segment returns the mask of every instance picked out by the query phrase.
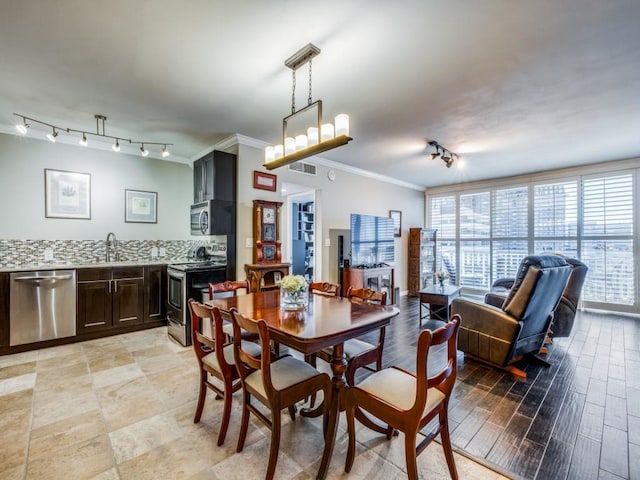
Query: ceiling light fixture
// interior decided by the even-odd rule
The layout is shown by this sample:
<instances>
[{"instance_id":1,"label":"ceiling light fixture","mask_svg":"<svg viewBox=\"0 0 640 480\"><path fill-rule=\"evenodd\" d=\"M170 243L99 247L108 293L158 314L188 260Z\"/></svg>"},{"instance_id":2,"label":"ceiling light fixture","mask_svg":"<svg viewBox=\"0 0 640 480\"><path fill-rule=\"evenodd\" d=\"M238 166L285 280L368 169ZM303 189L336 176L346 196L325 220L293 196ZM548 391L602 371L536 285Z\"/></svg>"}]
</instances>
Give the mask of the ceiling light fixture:
<instances>
[{"instance_id":1,"label":"ceiling light fixture","mask_svg":"<svg viewBox=\"0 0 640 480\"><path fill-rule=\"evenodd\" d=\"M88 146L87 135L115 140L111 148L118 153L120 150L120 139L123 143L136 144L141 144L140 150L143 157L149 156L149 150L145 149L145 145L162 145L162 158L169 156L168 146L172 146L174 144L162 142L145 142L108 135L105 132L105 126L106 116L98 114L94 115L96 122L96 133L70 128L66 128L50 124L15 112L14 115L22 119L21 123L16 124L16 128L21 134L25 135L30 126L26 120L52 128L52 133L48 133L46 136L51 142L56 142L59 132L61 131L72 134L75 133L83 135L78 143L82 146ZM99 123L102 122L101 129Z\"/></svg>"},{"instance_id":2,"label":"ceiling light fixture","mask_svg":"<svg viewBox=\"0 0 640 480\"><path fill-rule=\"evenodd\" d=\"M285 60L285 66L292 70L292 99L291 114L283 119L283 130L282 143L274 146L268 146L265 150L265 162L263 166L267 169L271 170L346 144L352 140L349 134L349 117L345 113L335 116L335 124L327 123L322 123L322 100L312 101L312 59L320 53L320 49L310 43ZM309 63L308 105L296 111L295 104L296 70L303 65ZM306 133L290 136L287 129L288 123L295 116L310 111L315 108L317 112L317 125L308 127Z\"/></svg>"},{"instance_id":3,"label":"ceiling light fixture","mask_svg":"<svg viewBox=\"0 0 640 480\"><path fill-rule=\"evenodd\" d=\"M58 133L54 127L52 130L52 133L48 133L46 136L51 142L55 143L57 139Z\"/></svg>"},{"instance_id":4,"label":"ceiling light fixture","mask_svg":"<svg viewBox=\"0 0 640 480\"><path fill-rule=\"evenodd\" d=\"M429 141L428 145L435 148L436 152L431 154L431 159L434 160L440 157L443 161L448 169L453 165L454 161L460 158L458 154L447 149L435 141Z\"/></svg>"}]
</instances>

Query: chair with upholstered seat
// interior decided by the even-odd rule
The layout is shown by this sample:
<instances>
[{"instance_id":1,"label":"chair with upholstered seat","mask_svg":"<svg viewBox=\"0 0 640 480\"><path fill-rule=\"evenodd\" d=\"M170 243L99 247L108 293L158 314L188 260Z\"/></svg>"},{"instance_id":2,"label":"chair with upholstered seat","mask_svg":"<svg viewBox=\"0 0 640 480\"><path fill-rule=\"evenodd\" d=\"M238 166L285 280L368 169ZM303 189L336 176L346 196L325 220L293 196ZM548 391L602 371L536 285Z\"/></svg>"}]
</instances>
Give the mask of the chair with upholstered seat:
<instances>
[{"instance_id":1,"label":"chair with upholstered seat","mask_svg":"<svg viewBox=\"0 0 640 480\"><path fill-rule=\"evenodd\" d=\"M241 388L241 384L237 370L235 366L233 346L228 340L228 336L224 334L222 325L223 321L218 308L204 305L190 298L188 303L191 314L192 336L192 342L200 372L200 382L199 395L193 423L199 423L203 411L207 387L216 393L216 398L224 401L222 420L217 442L218 446L223 445L230 420L232 394ZM244 342L246 349L260 356L260 346L251 342ZM209 380L210 376L217 378L223 385L219 386Z\"/></svg>"},{"instance_id":2,"label":"chair with upholstered seat","mask_svg":"<svg viewBox=\"0 0 640 480\"><path fill-rule=\"evenodd\" d=\"M230 280L216 283L209 283L209 298L211 299L238 295L239 291L244 290L245 294L251 293L250 281L246 280ZM231 337L233 332L233 328L230 321L224 323L223 328L224 333ZM258 339L257 335L250 334L243 331L242 333L244 340L256 340Z\"/></svg>"},{"instance_id":3,"label":"chair with upholstered seat","mask_svg":"<svg viewBox=\"0 0 640 480\"><path fill-rule=\"evenodd\" d=\"M355 458L356 446L355 420L358 408L365 411L389 425L387 432L387 438L391 439L393 428L403 432L405 441L405 452L407 475L410 480L418 479L417 457L439 433L450 475L454 479L458 478L451 445L448 423L448 403L457 375L456 342L460 319L459 315L454 315L450 322L434 331L423 330L418 339L415 374L396 367L386 368L372 374L354 387L347 389L344 398L349 438L347 455L345 465L345 472L350 472ZM417 445L417 434L435 418L439 419L437 426ZM446 346L446 360L440 365L432 365L431 357L440 347Z\"/></svg>"},{"instance_id":4,"label":"chair with upholstered seat","mask_svg":"<svg viewBox=\"0 0 640 480\"><path fill-rule=\"evenodd\" d=\"M318 371L307 363L291 356L285 356L273 361L269 354L269 343L270 339L267 323L263 320L253 321L232 309L234 336L234 350L236 362L243 389L243 408L241 428L237 446L237 453L243 450L249 423L249 417L251 412L272 431L269 459L267 469L266 478L271 479L274 475L279 449L281 426L281 410L288 408L293 418L293 409L296 403L322 390L325 398L323 413L323 427L326 424L331 392L331 378L326 374ZM261 359L245 348L247 342L240 342L240 329L259 334L262 352ZM271 420L257 407L251 403L252 398L256 398L265 406L271 410Z\"/></svg>"},{"instance_id":5,"label":"chair with upholstered seat","mask_svg":"<svg viewBox=\"0 0 640 480\"><path fill-rule=\"evenodd\" d=\"M514 283L502 305L498 307L460 297L453 300L451 307L451 314L459 313L463 320L460 327L459 348L469 357L506 370L521 378L526 378L526 373L513 364L526 356L549 367L547 362L538 356L543 346L556 309L572 269L562 256L554 255L526 256L521 263Z\"/></svg>"}]
</instances>

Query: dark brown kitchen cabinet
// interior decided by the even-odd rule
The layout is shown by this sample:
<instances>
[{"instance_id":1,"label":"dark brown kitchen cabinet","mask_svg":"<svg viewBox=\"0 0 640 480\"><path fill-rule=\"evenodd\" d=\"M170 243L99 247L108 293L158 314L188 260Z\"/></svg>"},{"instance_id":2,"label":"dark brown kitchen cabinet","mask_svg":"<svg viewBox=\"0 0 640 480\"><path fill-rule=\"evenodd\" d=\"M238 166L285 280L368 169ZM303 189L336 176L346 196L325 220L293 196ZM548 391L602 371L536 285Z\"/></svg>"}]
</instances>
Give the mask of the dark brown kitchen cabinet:
<instances>
[{"instance_id":1,"label":"dark brown kitchen cabinet","mask_svg":"<svg viewBox=\"0 0 640 480\"><path fill-rule=\"evenodd\" d=\"M166 319L166 299L167 285L166 266L162 265L146 266L144 272L145 297L144 304L144 322L150 322L164 320Z\"/></svg>"},{"instance_id":2,"label":"dark brown kitchen cabinet","mask_svg":"<svg viewBox=\"0 0 640 480\"><path fill-rule=\"evenodd\" d=\"M0 273L0 347L8 347L9 343L9 280L10 278L9 273Z\"/></svg>"},{"instance_id":3,"label":"dark brown kitchen cabinet","mask_svg":"<svg viewBox=\"0 0 640 480\"><path fill-rule=\"evenodd\" d=\"M194 161L194 191L193 202L197 203L209 200L222 200L235 202L236 167L237 159L236 155L230 153L214 150L198 160Z\"/></svg>"},{"instance_id":4,"label":"dark brown kitchen cabinet","mask_svg":"<svg viewBox=\"0 0 640 480\"><path fill-rule=\"evenodd\" d=\"M144 279L142 267L106 267L100 268L79 269L77 276L77 334L106 330L142 323L144 319Z\"/></svg>"}]
</instances>

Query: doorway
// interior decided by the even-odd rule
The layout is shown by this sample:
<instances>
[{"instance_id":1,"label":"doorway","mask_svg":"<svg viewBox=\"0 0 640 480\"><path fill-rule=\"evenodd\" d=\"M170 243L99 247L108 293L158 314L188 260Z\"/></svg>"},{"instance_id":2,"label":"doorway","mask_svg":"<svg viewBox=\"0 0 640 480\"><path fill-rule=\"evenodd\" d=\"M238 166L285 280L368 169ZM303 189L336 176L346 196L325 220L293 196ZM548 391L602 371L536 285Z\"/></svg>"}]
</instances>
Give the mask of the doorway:
<instances>
[{"instance_id":1,"label":"doorway","mask_svg":"<svg viewBox=\"0 0 640 480\"><path fill-rule=\"evenodd\" d=\"M317 238L316 233L317 218L316 197L314 189L290 194L287 197L288 210L289 214L290 250L291 273L295 275L303 275L308 282L312 282L317 273L315 272L316 258L316 251L315 247ZM286 192L290 191L288 187Z\"/></svg>"}]
</instances>

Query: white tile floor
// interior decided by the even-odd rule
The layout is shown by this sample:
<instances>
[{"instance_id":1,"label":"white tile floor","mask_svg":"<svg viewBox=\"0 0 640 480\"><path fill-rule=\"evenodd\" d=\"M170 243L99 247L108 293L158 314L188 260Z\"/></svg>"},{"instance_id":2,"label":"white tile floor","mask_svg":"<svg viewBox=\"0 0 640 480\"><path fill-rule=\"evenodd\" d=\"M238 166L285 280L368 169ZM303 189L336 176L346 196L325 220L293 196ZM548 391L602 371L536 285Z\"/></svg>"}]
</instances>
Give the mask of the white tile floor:
<instances>
[{"instance_id":1,"label":"white tile floor","mask_svg":"<svg viewBox=\"0 0 640 480\"><path fill-rule=\"evenodd\" d=\"M239 479L243 480L264 478L269 448L270 432L256 420L252 421L243 453L234 452L240 417L240 393L236 393L230 428L222 448L215 445L223 405L209 393L201 423L192 423L198 386L197 368L191 348L180 347L168 339L165 327L149 330L91 341L0 357L0 476L3 480L24 479L123 479ZM351 474L344 473L347 438L342 417L328 478L382 479L406 478L402 435L390 441L363 428L358 430L358 453ZM294 423L285 415L276 479L314 479L317 472L323 449L320 420L297 418ZM434 443L418 457L421 478L448 479L449 475L440 444ZM463 456L456 454L456 464L461 479L497 479L506 478Z\"/></svg>"}]
</instances>

